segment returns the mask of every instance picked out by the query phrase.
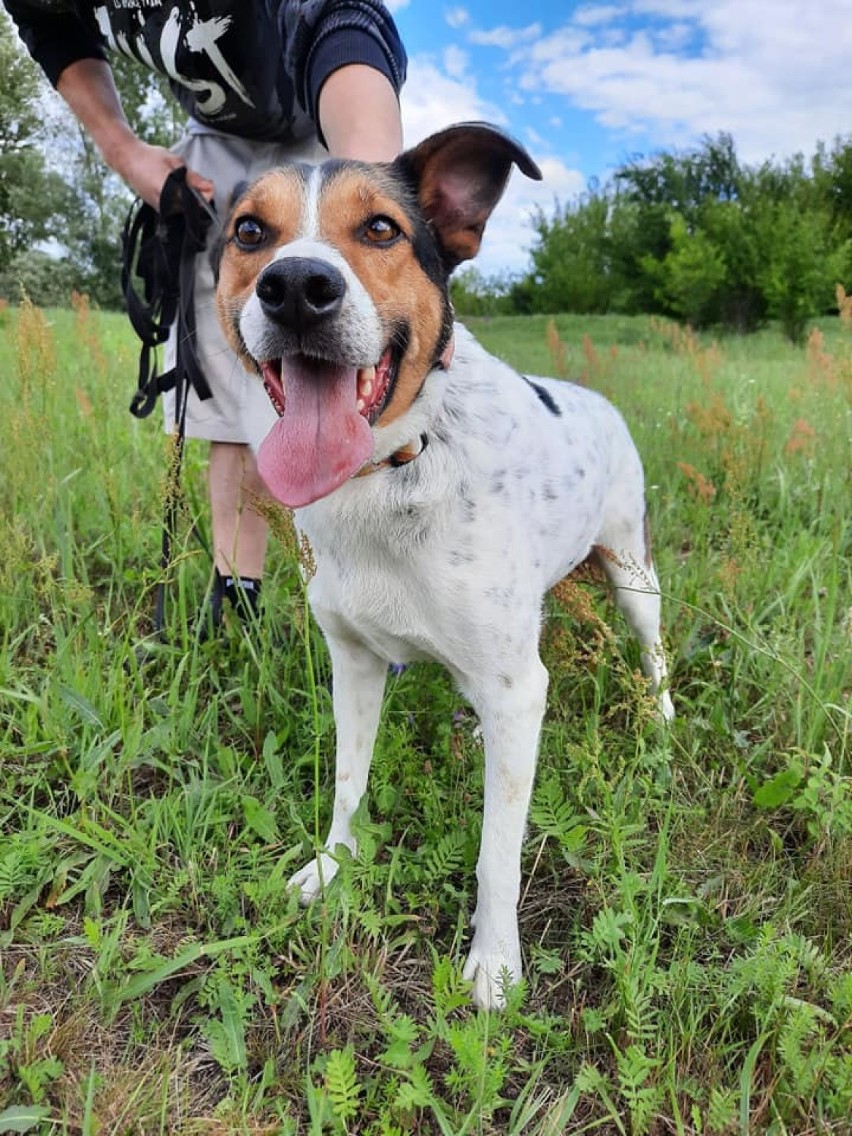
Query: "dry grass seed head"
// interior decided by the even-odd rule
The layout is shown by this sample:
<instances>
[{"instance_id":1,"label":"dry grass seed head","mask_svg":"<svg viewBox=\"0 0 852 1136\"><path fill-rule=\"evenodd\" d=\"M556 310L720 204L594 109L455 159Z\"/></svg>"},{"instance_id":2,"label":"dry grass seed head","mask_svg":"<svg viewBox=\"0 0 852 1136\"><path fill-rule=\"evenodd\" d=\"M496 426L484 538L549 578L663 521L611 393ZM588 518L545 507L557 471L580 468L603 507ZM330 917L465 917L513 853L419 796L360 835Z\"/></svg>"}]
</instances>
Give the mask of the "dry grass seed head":
<instances>
[{"instance_id":1,"label":"dry grass seed head","mask_svg":"<svg viewBox=\"0 0 852 1136\"><path fill-rule=\"evenodd\" d=\"M307 583L316 575L316 563L312 547L306 534L302 533L299 539L299 562L304 574Z\"/></svg>"},{"instance_id":2,"label":"dry grass seed head","mask_svg":"<svg viewBox=\"0 0 852 1136\"><path fill-rule=\"evenodd\" d=\"M801 454L806 457L813 457L816 447L817 435L815 430L805 418L798 418L794 424L784 447L784 453L788 455Z\"/></svg>"},{"instance_id":3,"label":"dry grass seed head","mask_svg":"<svg viewBox=\"0 0 852 1136\"><path fill-rule=\"evenodd\" d=\"M706 506L716 497L716 489L712 482L693 466L684 462L677 462L677 467L686 478L688 491L693 498Z\"/></svg>"},{"instance_id":4,"label":"dry grass seed head","mask_svg":"<svg viewBox=\"0 0 852 1136\"><path fill-rule=\"evenodd\" d=\"M75 331L78 343L84 346L93 364L94 371L101 379L105 378L108 367L108 359L101 340L96 323L92 318L90 304L88 295L74 290L71 295L71 303L75 316Z\"/></svg>"},{"instance_id":5,"label":"dry grass seed head","mask_svg":"<svg viewBox=\"0 0 852 1136\"><path fill-rule=\"evenodd\" d=\"M551 358L555 375L561 379L567 379L569 373L567 348L559 333L555 320L551 319L547 322L546 334L548 348Z\"/></svg>"},{"instance_id":6,"label":"dry grass seed head","mask_svg":"<svg viewBox=\"0 0 852 1136\"><path fill-rule=\"evenodd\" d=\"M591 379L594 383L599 379L602 367L600 358L588 334L584 334L582 340L582 349L586 364L581 377L584 384L588 383Z\"/></svg>"},{"instance_id":7,"label":"dry grass seed head","mask_svg":"<svg viewBox=\"0 0 852 1136\"><path fill-rule=\"evenodd\" d=\"M166 512L174 510L182 524L187 524L189 520L189 514L188 505L181 478L182 449L178 431L176 426L166 440L165 466L161 481L160 492L160 499Z\"/></svg>"},{"instance_id":8,"label":"dry grass seed head","mask_svg":"<svg viewBox=\"0 0 852 1136\"><path fill-rule=\"evenodd\" d=\"M16 330L18 372L21 383L21 400L24 407L28 409L37 384L43 395L43 403L46 403L47 386L53 383L57 366L57 355L55 339L43 311L32 303L25 293L21 301Z\"/></svg>"},{"instance_id":9,"label":"dry grass seed head","mask_svg":"<svg viewBox=\"0 0 852 1136\"><path fill-rule=\"evenodd\" d=\"M730 431L733 424L733 416L722 395L717 392L708 392L709 400L706 404L693 401L688 402L685 407L685 412L688 418L698 430L702 437L706 439L713 439L725 435Z\"/></svg>"},{"instance_id":10,"label":"dry grass seed head","mask_svg":"<svg viewBox=\"0 0 852 1136\"><path fill-rule=\"evenodd\" d=\"M693 328L689 324L683 325L656 317L651 317L649 322L652 331L665 341L676 355L689 358L705 386L711 385L714 374L718 369L722 361L722 353L718 344L713 340L707 347L703 347Z\"/></svg>"},{"instance_id":11,"label":"dry grass seed head","mask_svg":"<svg viewBox=\"0 0 852 1136\"><path fill-rule=\"evenodd\" d=\"M299 545L292 512L269 495L252 494L249 504L256 513L266 521L273 536L281 547L288 562L296 562L300 557Z\"/></svg>"},{"instance_id":12,"label":"dry grass seed head","mask_svg":"<svg viewBox=\"0 0 852 1136\"><path fill-rule=\"evenodd\" d=\"M820 328L814 327L810 332L807 343L808 380L811 385L817 387L824 387L832 391L836 389L838 384L838 362L832 353L826 349L824 336Z\"/></svg>"},{"instance_id":13,"label":"dry grass seed head","mask_svg":"<svg viewBox=\"0 0 852 1136\"><path fill-rule=\"evenodd\" d=\"M835 289L835 295L840 317L845 328L852 328L852 296L848 295L843 285L838 283Z\"/></svg>"}]
</instances>

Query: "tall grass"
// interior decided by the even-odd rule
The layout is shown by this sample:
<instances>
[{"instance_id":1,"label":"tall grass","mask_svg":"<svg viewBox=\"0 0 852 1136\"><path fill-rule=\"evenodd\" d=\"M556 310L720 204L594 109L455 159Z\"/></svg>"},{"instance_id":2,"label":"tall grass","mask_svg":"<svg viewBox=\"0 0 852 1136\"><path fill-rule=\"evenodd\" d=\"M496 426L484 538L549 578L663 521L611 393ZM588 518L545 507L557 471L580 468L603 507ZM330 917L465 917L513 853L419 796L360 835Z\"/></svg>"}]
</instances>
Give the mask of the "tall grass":
<instances>
[{"instance_id":1,"label":"tall grass","mask_svg":"<svg viewBox=\"0 0 852 1136\"><path fill-rule=\"evenodd\" d=\"M0 1130L52 1133L670 1133L849 1133L852 1107L852 800L849 738L852 330L829 324L800 352L773 333L715 344L677 328L638 319L495 319L474 325L485 344L529 373L567 373L604 391L623 409L643 455L679 720L665 733L655 726L634 652L598 580L567 581L549 604L542 648L553 682L525 854L521 923L527 979L501 1016L473 1012L459 974L473 895L482 785L479 740L468 710L437 668L415 668L391 680L368 799L360 812L360 850L318 905L302 911L284 887L329 820L332 737L327 658L308 618L287 519L277 517L262 624L201 644L194 632L211 573L204 545L204 454L189 447L181 544L171 582L167 641L149 640L168 443L153 422L137 423L126 412L135 372L134 345L122 318L90 311L81 299L73 312L0 311L0 832Z\"/></svg>"}]
</instances>

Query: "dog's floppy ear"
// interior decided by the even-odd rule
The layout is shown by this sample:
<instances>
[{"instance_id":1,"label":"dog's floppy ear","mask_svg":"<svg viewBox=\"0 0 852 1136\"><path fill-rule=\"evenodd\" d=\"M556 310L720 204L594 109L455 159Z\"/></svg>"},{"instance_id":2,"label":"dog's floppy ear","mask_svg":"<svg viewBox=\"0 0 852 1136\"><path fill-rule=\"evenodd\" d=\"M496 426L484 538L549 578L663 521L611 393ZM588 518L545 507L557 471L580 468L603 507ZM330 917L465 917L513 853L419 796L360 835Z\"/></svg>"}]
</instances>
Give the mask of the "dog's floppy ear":
<instances>
[{"instance_id":1,"label":"dog's floppy ear","mask_svg":"<svg viewBox=\"0 0 852 1136\"><path fill-rule=\"evenodd\" d=\"M486 123L470 122L452 126L430 137L401 156L400 160L414 184L421 208L432 226L440 243L446 268L449 272L458 264L475 256L479 249L485 224L504 191L513 163L529 178L541 181L541 171L524 148L511 137L499 129Z\"/></svg>"}]
</instances>

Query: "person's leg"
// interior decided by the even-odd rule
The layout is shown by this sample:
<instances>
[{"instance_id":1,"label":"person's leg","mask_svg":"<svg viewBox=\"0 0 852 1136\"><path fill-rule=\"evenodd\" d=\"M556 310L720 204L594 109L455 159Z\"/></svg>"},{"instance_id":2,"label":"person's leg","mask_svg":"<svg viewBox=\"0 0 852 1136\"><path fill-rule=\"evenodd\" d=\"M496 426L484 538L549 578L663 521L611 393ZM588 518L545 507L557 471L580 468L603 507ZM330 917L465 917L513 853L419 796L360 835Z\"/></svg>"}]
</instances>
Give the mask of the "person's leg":
<instances>
[{"instance_id":1,"label":"person's leg","mask_svg":"<svg viewBox=\"0 0 852 1136\"><path fill-rule=\"evenodd\" d=\"M267 523L255 507L255 502L266 490L257 473L255 459L248 446L238 443L211 442L208 472L214 566L214 576L208 611L209 622L201 625L202 640L220 627L227 602L241 619L252 619L258 615L268 529Z\"/></svg>"},{"instance_id":2,"label":"person's leg","mask_svg":"<svg viewBox=\"0 0 852 1136\"><path fill-rule=\"evenodd\" d=\"M266 491L257 473L254 457L247 445L223 442L211 442L208 477L211 510L214 564L222 576L232 576L260 580L263 574L268 529L267 522L254 507L255 499L264 495Z\"/></svg>"}]
</instances>

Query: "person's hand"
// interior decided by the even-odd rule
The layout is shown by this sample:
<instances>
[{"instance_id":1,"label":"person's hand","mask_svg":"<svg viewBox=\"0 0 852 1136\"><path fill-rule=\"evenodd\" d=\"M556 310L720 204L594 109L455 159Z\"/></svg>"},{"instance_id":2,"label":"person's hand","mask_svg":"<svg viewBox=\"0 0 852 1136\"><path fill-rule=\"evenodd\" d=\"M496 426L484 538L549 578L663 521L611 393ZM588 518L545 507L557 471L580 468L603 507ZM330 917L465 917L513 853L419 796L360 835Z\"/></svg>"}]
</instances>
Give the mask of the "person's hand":
<instances>
[{"instance_id":1,"label":"person's hand","mask_svg":"<svg viewBox=\"0 0 852 1136\"><path fill-rule=\"evenodd\" d=\"M166 179L173 170L185 164L182 159L163 147L151 145L133 137L126 141L120 150L109 157L109 164L133 191L155 209L159 207L161 192ZM214 184L193 170L187 170L187 184L209 201L213 199Z\"/></svg>"},{"instance_id":2,"label":"person's hand","mask_svg":"<svg viewBox=\"0 0 852 1136\"><path fill-rule=\"evenodd\" d=\"M158 209L163 186L171 171L185 164L182 159L165 148L144 143L132 131L123 112L110 67L105 60L85 58L69 64L58 77L57 90L91 136L108 166L117 173L134 192L154 208ZM212 200L214 188L211 182L194 171L188 171L187 183L207 200Z\"/></svg>"}]
</instances>

